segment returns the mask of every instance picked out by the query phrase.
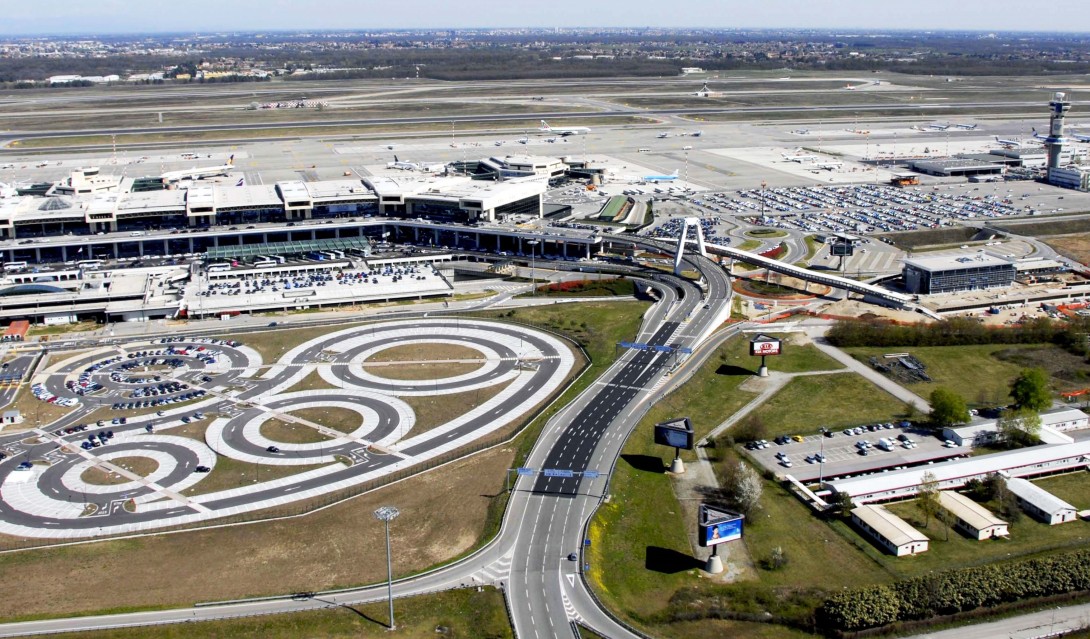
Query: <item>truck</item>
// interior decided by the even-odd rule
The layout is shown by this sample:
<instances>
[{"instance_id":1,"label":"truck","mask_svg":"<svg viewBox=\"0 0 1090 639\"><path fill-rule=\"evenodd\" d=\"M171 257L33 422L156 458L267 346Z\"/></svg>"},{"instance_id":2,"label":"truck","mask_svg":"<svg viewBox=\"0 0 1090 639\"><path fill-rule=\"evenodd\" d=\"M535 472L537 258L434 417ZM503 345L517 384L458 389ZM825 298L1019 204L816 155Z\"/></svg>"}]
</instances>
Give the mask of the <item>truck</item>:
<instances>
[{"instance_id":1,"label":"truck","mask_svg":"<svg viewBox=\"0 0 1090 639\"><path fill-rule=\"evenodd\" d=\"M878 447L886 451L892 451L895 445L893 441L888 438L881 438L878 443Z\"/></svg>"}]
</instances>

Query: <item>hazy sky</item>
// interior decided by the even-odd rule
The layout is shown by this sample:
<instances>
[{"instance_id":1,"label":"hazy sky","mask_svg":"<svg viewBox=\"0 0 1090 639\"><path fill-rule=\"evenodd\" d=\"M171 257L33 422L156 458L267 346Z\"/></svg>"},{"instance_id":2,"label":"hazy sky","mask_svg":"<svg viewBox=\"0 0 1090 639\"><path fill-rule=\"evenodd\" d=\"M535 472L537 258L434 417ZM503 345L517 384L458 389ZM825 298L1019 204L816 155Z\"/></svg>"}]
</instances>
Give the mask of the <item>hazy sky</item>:
<instances>
[{"instance_id":1,"label":"hazy sky","mask_svg":"<svg viewBox=\"0 0 1090 639\"><path fill-rule=\"evenodd\" d=\"M1017 0L709 0L406 0L0 0L0 34L190 32L319 29L517 27L663 26L668 27L799 27L861 29L948 29L1070 31L1090 32L1090 11L1077 9L1081 2L1041 5ZM1044 6L1054 6L1058 19L1050 22Z\"/></svg>"}]
</instances>

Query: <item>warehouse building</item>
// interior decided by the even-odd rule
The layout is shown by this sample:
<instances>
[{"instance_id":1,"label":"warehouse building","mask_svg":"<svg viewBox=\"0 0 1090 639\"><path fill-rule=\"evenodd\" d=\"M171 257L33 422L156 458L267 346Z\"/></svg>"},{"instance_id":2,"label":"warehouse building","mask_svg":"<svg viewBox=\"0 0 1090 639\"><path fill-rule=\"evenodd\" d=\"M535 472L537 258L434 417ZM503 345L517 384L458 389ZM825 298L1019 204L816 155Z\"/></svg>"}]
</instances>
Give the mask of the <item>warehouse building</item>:
<instances>
[{"instance_id":1,"label":"warehouse building","mask_svg":"<svg viewBox=\"0 0 1090 639\"><path fill-rule=\"evenodd\" d=\"M1072 408L1060 408L1040 413L1041 427L1038 436L1043 444L1067 444L1074 440L1062 432L1086 429L1090 424L1090 417L1080 410ZM978 419L969 424L955 427L947 427L943 429L943 438L954 442L959 446L977 446L990 444L999 440L998 419Z\"/></svg>"},{"instance_id":2,"label":"warehouse building","mask_svg":"<svg viewBox=\"0 0 1090 639\"><path fill-rule=\"evenodd\" d=\"M1007 489L1016 497L1021 508L1033 517L1045 523L1052 525L1073 521L1076 517L1076 511L1075 507L1023 478L1009 478L1006 483Z\"/></svg>"},{"instance_id":3,"label":"warehouse building","mask_svg":"<svg viewBox=\"0 0 1090 639\"><path fill-rule=\"evenodd\" d=\"M944 177L995 174L1001 174L1005 168L1003 164L994 162L969 159L947 159L943 160L919 160L911 163L911 169L929 175Z\"/></svg>"},{"instance_id":4,"label":"warehouse building","mask_svg":"<svg viewBox=\"0 0 1090 639\"><path fill-rule=\"evenodd\" d=\"M926 552L929 546L929 539L902 519L881 506L864 505L851 509L851 519L854 524L889 552L898 557Z\"/></svg>"},{"instance_id":5,"label":"warehouse building","mask_svg":"<svg viewBox=\"0 0 1090 639\"><path fill-rule=\"evenodd\" d=\"M1007 287L1015 281L1016 268L1012 260L982 252L969 255L936 256L904 259L903 264L902 276L906 290L915 294L933 294L960 291Z\"/></svg>"},{"instance_id":6,"label":"warehouse building","mask_svg":"<svg viewBox=\"0 0 1090 639\"><path fill-rule=\"evenodd\" d=\"M953 491L939 491L938 496L939 505L956 519L956 527L965 534L977 540L982 540L997 537L1004 537L1009 536L1008 523L996 517L992 513L969 498Z\"/></svg>"}]
</instances>

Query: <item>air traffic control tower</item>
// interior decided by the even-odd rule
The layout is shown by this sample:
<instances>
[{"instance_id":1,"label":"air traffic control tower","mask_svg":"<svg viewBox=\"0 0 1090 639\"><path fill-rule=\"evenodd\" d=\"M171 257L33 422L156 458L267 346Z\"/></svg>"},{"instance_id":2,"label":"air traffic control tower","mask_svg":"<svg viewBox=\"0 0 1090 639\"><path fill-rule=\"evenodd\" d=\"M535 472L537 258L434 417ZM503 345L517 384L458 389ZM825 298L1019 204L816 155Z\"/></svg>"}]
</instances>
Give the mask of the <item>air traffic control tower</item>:
<instances>
[{"instance_id":1,"label":"air traffic control tower","mask_svg":"<svg viewBox=\"0 0 1090 639\"><path fill-rule=\"evenodd\" d=\"M1055 92L1049 104L1051 112L1049 133L1043 142L1048 151L1048 170L1060 168L1060 158L1063 147L1067 142L1064 138L1065 116L1071 107L1071 103L1064 92Z\"/></svg>"}]
</instances>

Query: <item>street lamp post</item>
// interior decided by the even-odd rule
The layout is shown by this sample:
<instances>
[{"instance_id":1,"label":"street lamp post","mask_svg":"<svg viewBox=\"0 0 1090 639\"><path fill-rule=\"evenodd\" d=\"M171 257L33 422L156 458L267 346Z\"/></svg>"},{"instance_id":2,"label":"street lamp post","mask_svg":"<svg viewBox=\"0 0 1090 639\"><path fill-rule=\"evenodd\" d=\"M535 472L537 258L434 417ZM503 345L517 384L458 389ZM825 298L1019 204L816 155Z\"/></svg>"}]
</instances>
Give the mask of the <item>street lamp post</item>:
<instances>
[{"instance_id":1,"label":"street lamp post","mask_svg":"<svg viewBox=\"0 0 1090 639\"><path fill-rule=\"evenodd\" d=\"M531 247L531 264L532 296L536 298L536 247L540 242L537 240L531 240L526 243Z\"/></svg>"},{"instance_id":2,"label":"street lamp post","mask_svg":"<svg viewBox=\"0 0 1090 639\"><path fill-rule=\"evenodd\" d=\"M394 631L395 627L392 591L392 563L390 537L389 528L390 522L400 514L398 508L391 506L384 506L374 510L374 516L385 523L387 560L388 568L388 588L389 610L389 629Z\"/></svg>"}]
</instances>

